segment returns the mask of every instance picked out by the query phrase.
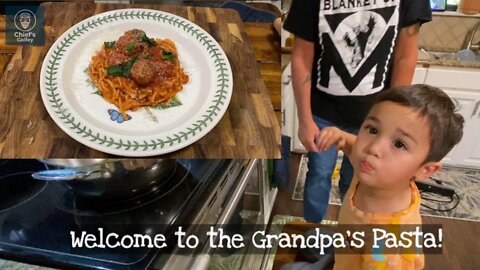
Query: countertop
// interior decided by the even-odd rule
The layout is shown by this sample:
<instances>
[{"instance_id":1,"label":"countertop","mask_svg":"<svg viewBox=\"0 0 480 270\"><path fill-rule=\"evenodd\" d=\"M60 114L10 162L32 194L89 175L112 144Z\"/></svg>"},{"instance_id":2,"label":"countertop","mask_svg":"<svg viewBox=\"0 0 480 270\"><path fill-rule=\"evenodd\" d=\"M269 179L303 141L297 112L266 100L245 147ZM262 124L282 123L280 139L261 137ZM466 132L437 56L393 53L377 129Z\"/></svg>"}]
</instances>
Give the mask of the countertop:
<instances>
[{"instance_id":1,"label":"countertop","mask_svg":"<svg viewBox=\"0 0 480 270\"><path fill-rule=\"evenodd\" d=\"M424 67L437 66L451 67L466 68L480 69L480 62L465 61L451 60L444 60L440 59L436 60L423 60L419 59L417 62L418 65L423 65Z\"/></svg>"},{"instance_id":2,"label":"countertop","mask_svg":"<svg viewBox=\"0 0 480 270\"><path fill-rule=\"evenodd\" d=\"M227 111L217 126L204 137L193 144L175 152L160 156L164 158L280 158L280 152L280 38L270 23L242 23L237 12L227 9L149 5L54 3L45 3L46 28L46 46L31 48L5 45L5 16L0 17L0 70L2 89L4 93L1 105L5 121L0 127L0 158L77 158L108 157L112 156L87 147L71 138L58 127L48 115L40 98L38 81L42 59L54 39L71 26L82 19L108 10L135 7L158 9L190 19L192 13L199 15L193 16L194 22L212 35L220 44L229 58L234 76L234 88L231 102ZM66 15L60 20L51 18L59 9ZM21 75L22 80L12 79ZM16 97L12 103L12 92Z\"/></svg>"},{"instance_id":3,"label":"countertop","mask_svg":"<svg viewBox=\"0 0 480 270\"><path fill-rule=\"evenodd\" d=\"M480 61L465 61L455 59L457 51L451 51L444 48L427 47L423 47L423 49L419 49L418 53L418 57L417 64L425 67L434 66L454 67L465 68L480 68ZM440 56L437 54L444 55L440 58L435 60L435 56ZM477 60L480 58L477 55Z\"/></svg>"},{"instance_id":4,"label":"countertop","mask_svg":"<svg viewBox=\"0 0 480 270\"><path fill-rule=\"evenodd\" d=\"M473 68L475 69L480 68L480 61L464 61L454 60L438 59L434 60L426 58L421 57L421 53L419 50L419 57L417 61L417 65L423 65L424 67L435 66L453 67L466 68ZM282 50L282 70L290 62L291 58L292 47L284 47L280 50ZM431 50L434 51L440 51L438 50Z\"/></svg>"}]
</instances>

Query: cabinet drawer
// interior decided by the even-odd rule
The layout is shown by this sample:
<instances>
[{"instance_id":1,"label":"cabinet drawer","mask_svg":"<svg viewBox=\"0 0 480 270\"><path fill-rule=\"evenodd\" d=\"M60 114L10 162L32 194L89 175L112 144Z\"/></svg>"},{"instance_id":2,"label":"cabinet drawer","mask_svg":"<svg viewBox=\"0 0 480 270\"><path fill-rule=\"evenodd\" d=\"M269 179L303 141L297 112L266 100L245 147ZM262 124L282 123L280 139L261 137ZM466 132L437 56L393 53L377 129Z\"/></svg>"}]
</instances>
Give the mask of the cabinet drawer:
<instances>
[{"instance_id":1,"label":"cabinet drawer","mask_svg":"<svg viewBox=\"0 0 480 270\"><path fill-rule=\"evenodd\" d=\"M472 69L465 69L453 68L441 67L443 68L435 67L430 67L426 75L425 83L427 84L436 86L440 88L452 88L457 89L476 90L480 90L480 70Z\"/></svg>"}]
</instances>

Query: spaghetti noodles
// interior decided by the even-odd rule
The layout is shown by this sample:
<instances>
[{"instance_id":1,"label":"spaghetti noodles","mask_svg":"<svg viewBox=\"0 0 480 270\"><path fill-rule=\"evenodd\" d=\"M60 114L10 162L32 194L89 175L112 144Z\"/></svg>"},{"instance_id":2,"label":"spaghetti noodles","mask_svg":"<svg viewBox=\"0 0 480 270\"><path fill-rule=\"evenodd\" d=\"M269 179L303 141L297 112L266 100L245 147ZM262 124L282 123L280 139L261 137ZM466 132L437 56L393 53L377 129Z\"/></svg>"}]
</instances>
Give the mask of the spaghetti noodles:
<instances>
[{"instance_id":1,"label":"spaghetti noodles","mask_svg":"<svg viewBox=\"0 0 480 270\"><path fill-rule=\"evenodd\" d=\"M143 30L134 29L126 32L115 42L105 42L101 49L92 58L88 73L91 78L98 88L100 94L103 98L117 107L126 118L126 111L130 110L134 111L145 106L156 106L160 104L168 104L177 93L183 89L183 85L187 83L190 78L185 73L178 60L178 53L174 42L169 39L148 38Z\"/></svg>"}]
</instances>

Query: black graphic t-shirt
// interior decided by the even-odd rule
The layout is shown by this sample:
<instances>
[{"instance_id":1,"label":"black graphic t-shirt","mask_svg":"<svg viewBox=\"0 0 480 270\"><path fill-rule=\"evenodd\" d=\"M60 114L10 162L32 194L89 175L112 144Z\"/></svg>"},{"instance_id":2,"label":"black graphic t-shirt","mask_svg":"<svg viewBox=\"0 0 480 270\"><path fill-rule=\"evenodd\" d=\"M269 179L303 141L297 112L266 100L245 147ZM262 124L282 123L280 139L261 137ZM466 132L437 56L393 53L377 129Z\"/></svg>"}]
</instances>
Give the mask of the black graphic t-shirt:
<instances>
[{"instance_id":1,"label":"black graphic t-shirt","mask_svg":"<svg viewBox=\"0 0 480 270\"><path fill-rule=\"evenodd\" d=\"M314 60L312 67L312 90L311 99L312 113L322 118L344 127L359 127L369 109L371 102L380 91L389 87L395 42L401 28L415 24L431 21L431 10L429 0L293 0L284 28L298 37L315 43Z\"/></svg>"}]
</instances>

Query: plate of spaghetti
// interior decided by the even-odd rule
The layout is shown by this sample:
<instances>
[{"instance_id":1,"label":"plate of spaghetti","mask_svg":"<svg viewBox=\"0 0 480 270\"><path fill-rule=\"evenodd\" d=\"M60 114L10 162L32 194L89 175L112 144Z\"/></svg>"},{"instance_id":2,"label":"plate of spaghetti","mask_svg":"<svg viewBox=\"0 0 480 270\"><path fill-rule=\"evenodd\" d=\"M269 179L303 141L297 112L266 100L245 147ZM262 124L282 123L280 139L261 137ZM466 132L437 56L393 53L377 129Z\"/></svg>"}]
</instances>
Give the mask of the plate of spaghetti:
<instances>
[{"instance_id":1,"label":"plate of spaghetti","mask_svg":"<svg viewBox=\"0 0 480 270\"><path fill-rule=\"evenodd\" d=\"M117 41L105 41L101 48L92 58L88 70L88 75L98 90L98 94L118 108L124 119L128 119L127 110L134 111L144 107L155 107L161 104L165 106L170 106L177 93L183 89L183 85L188 83L189 78L180 65L178 52L175 43L169 39L149 38L143 30L133 29L125 32Z\"/></svg>"},{"instance_id":2,"label":"plate of spaghetti","mask_svg":"<svg viewBox=\"0 0 480 270\"><path fill-rule=\"evenodd\" d=\"M71 137L83 144L100 151L121 156L152 156L172 152L192 144L212 130L224 115L230 101L233 87L232 71L226 55L216 40L196 24L178 16L161 11L144 9L123 9L98 14L77 23L56 40L45 57L40 76L40 89L44 105L55 123Z\"/></svg>"}]
</instances>

